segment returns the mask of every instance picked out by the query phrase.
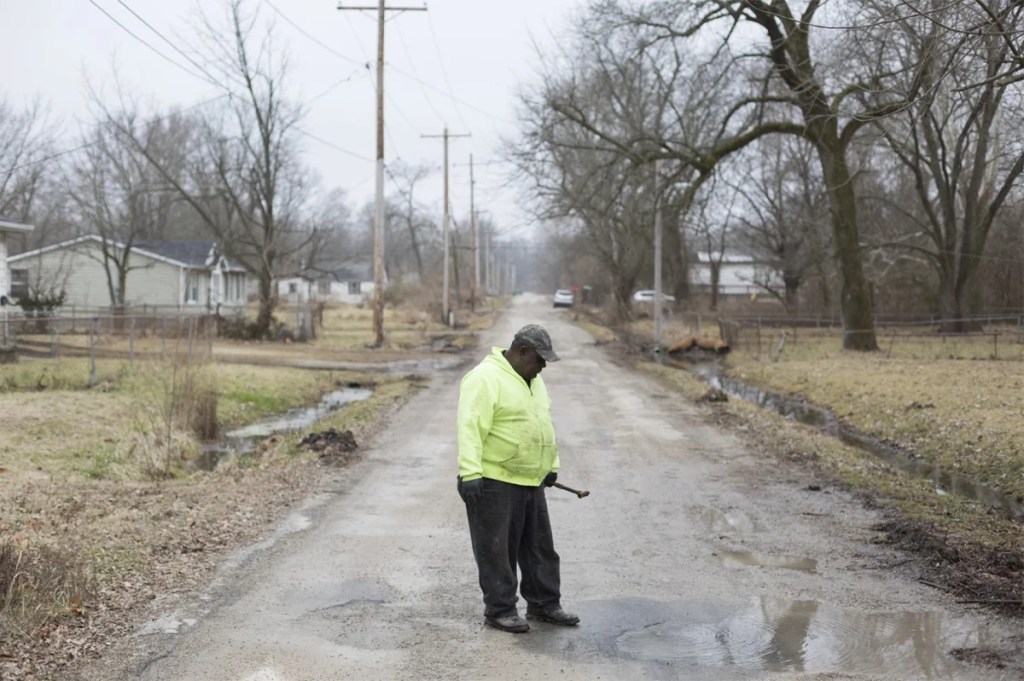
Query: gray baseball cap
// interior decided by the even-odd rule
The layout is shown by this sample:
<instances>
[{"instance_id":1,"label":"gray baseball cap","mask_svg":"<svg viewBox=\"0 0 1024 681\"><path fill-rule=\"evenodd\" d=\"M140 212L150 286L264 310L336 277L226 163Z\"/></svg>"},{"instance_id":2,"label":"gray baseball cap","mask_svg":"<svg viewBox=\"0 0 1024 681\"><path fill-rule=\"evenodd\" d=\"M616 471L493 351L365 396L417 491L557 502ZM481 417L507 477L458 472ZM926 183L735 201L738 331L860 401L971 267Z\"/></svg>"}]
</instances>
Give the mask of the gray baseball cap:
<instances>
[{"instance_id":1,"label":"gray baseball cap","mask_svg":"<svg viewBox=\"0 0 1024 681\"><path fill-rule=\"evenodd\" d=\"M541 326L537 324L528 324L515 333L514 341L522 342L530 346L547 362L552 362L559 361L560 358L553 349L551 340L547 331Z\"/></svg>"}]
</instances>

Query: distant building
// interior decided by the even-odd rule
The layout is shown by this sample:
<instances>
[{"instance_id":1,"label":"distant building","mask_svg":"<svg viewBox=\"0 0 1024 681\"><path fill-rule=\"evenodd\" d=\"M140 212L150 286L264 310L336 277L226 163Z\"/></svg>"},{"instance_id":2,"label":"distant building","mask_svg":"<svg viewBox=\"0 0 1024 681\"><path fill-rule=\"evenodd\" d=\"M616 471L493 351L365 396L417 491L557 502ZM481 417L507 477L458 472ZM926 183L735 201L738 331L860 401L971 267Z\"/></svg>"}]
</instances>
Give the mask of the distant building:
<instances>
[{"instance_id":1,"label":"distant building","mask_svg":"<svg viewBox=\"0 0 1024 681\"><path fill-rule=\"evenodd\" d=\"M691 263L690 270L691 283L694 293L711 293L712 267L714 263L719 263L718 295L723 296L748 296L754 293L764 293L766 289L781 290L783 286L781 275L772 263L748 255L729 253L719 253L697 252L697 262Z\"/></svg>"},{"instance_id":2,"label":"distant building","mask_svg":"<svg viewBox=\"0 0 1024 681\"><path fill-rule=\"evenodd\" d=\"M145 306L191 312L239 312L245 309L250 285L250 278L243 268L229 260L213 241L141 241L131 245L125 304L134 307ZM8 258L12 267L22 271L30 285L56 292L62 290L66 292L65 306L84 308L103 308L113 306L101 249L103 239L95 234L81 237L27 252ZM113 243L112 248L124 250L124 244Z\"/></svg>"},{"instance_id":3,"label":"distant building","mask_svg":"<svg viewBox=\"0 0 1024 681\"><path fill-rule=\"evenodd\" d=\"M309 302L335 302L353 304L359 304L372 297L374 286L372 265L369 261L352 260L321 265L300 275L278 279L276 283L278 298L283 302L298 304Z\"/></svg>"},{"instance_id":4,"label":"distant building","mask_svg":"<svg viewBox=\"0 0 1024 681\"><path fill-rule=\"evenodd\" d=\"M0 295L9 299L16 298L8 256L8 237L18 234L26 235L33 230L34 226L0 217Z\"/></svg>"}]
</instances>

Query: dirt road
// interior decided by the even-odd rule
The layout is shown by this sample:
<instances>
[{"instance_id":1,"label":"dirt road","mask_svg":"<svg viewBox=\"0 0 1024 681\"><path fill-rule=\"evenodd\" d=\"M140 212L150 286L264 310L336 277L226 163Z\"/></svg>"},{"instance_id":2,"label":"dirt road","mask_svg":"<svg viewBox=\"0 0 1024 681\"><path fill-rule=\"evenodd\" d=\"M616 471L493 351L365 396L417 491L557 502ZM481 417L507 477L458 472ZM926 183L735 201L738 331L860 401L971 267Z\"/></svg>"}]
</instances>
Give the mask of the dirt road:
<instances>
[{"instance_id":1,"label":"dirt road","mask_svg":"<svg viewBox=\"0 0 1024 681\"><path fill-rule=\"evenodd\" d=\"M957 657L984 658L1021 647L1020 624L958 606L943 594L915 581L912 562L873 541L875 516L841 492L808 490L811 479L745 449L737 439L706 424L700 408L674 399L656 384L610 362L593 340L540 297L521 297L482 344L479 356L492 344L506 345L519 325L536 320L548 326L562 361L545 369L561 451L561 481L593 492L586 500L555 490L547 491L557 546L562 557L564 604L583 618L574 630L536 623L530 634L514 635L485 628L463 507L455 491L456 460L453 427L460 369L443 372L406 406L359 463L325 481L323 491L285 521L273 537L233 557L204 592L192 602L154 606L159 615L115 654L83 674L82 679L305 681L317 679L566 679L1014 679L1020 671L960 663Z\"/></svg>"}]
</instances>

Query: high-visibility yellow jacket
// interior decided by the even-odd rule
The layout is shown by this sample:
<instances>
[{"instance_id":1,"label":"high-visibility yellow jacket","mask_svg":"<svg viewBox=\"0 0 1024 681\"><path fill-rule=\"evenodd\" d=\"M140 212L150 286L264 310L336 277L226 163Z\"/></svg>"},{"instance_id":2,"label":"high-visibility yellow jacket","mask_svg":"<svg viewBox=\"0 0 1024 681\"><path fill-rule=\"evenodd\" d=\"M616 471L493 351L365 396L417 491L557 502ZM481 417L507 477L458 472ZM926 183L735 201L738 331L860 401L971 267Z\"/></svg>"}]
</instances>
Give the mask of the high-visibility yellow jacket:
<instances>
[{"instance_id":1,"label":"high-visibility yellow jacket","mask_svg":"<svg viewBox=\"0 0 1024 681\"><path fill-rule=\"evenodd\" d=\"M490 355L463 377L460 387L457 428L459 475L466 481L482 477L525 486L539 486L548 473L559 469L559 460L550 410L550 400L542 379L538 374L528 385L503 356L503 348L494 347Z\"/></svg>"}]
</instances>

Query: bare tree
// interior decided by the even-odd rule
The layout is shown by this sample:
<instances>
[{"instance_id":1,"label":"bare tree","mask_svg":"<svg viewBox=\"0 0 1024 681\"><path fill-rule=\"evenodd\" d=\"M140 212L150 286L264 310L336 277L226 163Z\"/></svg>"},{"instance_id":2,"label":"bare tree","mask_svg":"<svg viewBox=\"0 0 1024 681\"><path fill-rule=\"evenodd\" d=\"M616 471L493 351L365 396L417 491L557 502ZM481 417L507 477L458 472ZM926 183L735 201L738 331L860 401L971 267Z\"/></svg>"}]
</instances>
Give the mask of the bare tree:
<instances>
[{"instance_id":1,"label":"bare tree","mask_svg":"<svg viewBox=\"0 0 1024 681\"><path fill-rule=\"evenodd\" d=\"M878 123L892 152L911 178L919 209L908 212L904 237L890 246L924 255L938 279L938 306L945 330L958 332L970 329L969 317L979 311L981 297L978 285L988 238L997 217L1024 173L1024 138L1018 122L1024 111L1024 97L1001 75L1012 71L1017 58L1013 42L1005 39L1004 32L1019 33L1024 26L1018 3L1001 0L984 3L985 12L967 11L955 5L898 23L904 61L919 64L924 94L900 115ZM975 29L978 33L969 40L935 33L936 23ZM914 232L924 238L906 238Z\"/></svg>"},{"instance_id":2,"label":"bare tree","mask_svg":"<svg viewBox=\"0 0 1024 681\"><path fill-rule=\"evenodd\" d=\"M829 211L827 196L819 174L814 167L814 148L803 140L795 137L771 137L759 141L743 153L733 165L736 178L726 183L743 201L743 209L737 211L738 232L737 237L752 253L770 261L782 275L783 291L777 291L768 280L754 282L769 294L779 299L791 312L796 308L799 290L811 273L819 271L827 257Z\"/></svg>"},{"instance_id":3,"label":"bare tree","mask_svg":"<svg viewBox=\"0 0 1024 681\"><path fill-rule=\"evenodd\" d=\"M421 281L424 274L423 249L424 233L434 227L415 198L416 185L429 176L433 172L428 166L396 163L390 171L392 178L398 187L398 195L389 200L389 212L392 216L390 220L404 227L405 237L400 243L406 245L414 258L417 275ZM389 247L388 251L392 252L395 247Z\"/></svg>"},{"instance_id":4,"label":"bare tree","mask_svg":"<svg viewBox=\"0 0 1024 681\"><path fill-rule=\"evenodd\" d=\"M313 181L301 162L297 138L302 109L288 101L282 92L288 73L286 60L275 50L272 25L261 32L259 11L248 12L246 0L229 0L224 27L204 15L201 19L208 71L232 93L225 104L207 112L190 153L191 159L184 182L177 180L159 160L147 155L163 176L193 208L227 254L242 265L257 281L259 308L254 331L263 335L268 333L276 304L275 278L297 274L305 262L298 254L316 252L312 247L324 234L304 213ZM134 138L137 149L145 149L141 140Z\"/></svg>"},{"instance_id":5,"label":"bare tree","mask_svg":"<svg viewBox=\"0 0 1024 681\"><path fill-rule=\"evenodd\" d=\"M848 156L858 134L868 124L904 109L918 94L922 82L914 66L901 67L888 40L884 24L892 19L887 10L862 1L829 7L832 18L843 19L847 27L831 29L815 22L826 3L811 0L796 14L787 0L665 0L640 4L606 0L583 20L608 49L591 51L592 66L604 74L624 61L639 62L656 74L669 94L655 129L621 125L632 117L630 100L615 99L618 126L610 126L589 116L572 97L551 98L552 109L622 155L642 160L673 159L705 179L716 163L755 140L777 132L805 138L816 150L830 206L833 246L840 273L845 348L861 350L877 349L869 293L863 269L857 218L856 181ZM812 30L830 30L827 40L812 40ZM608 52L621 54L615 59L605 59ZM838 14L848 8L849 16Z\"/></svg>"},{"instance_id":6,"label":"bare tree","mask_svg":"<svg viewBox=\"0 0 1024 681\"><path fill-rule=\"evenodd\" d=\"M148 159L155 159L167 173L173 172L180 182L182 165L180 151L187 143L187 126L168 125L160 118L140 122L133 115L125 115L115 124L100 120L84 137L81 151L65 173L64 188L78 211L78 224L89 234L99 236L99 253L96 257L104 268L111 306L123 307L128 299L127 283L129 271L147 266L132 253L139 241L155 238L167 232L174 204L182 200ZM91 256L95 252L90 248L85 252Z\"/></svg>"},{"instance_id":7,"label":"bare tree","mask_svg":"<svg viewBox=\"0 0 1024 681\"><path fill-rule=\"evenodd\" d=\"M52 130L44 108L37 101L20 112L4 98L0 98L0 216L22 221L29 221L33 213L34 203L48 173L52 172L54 164L46 163L52 152Z\"/></svg>"}]
</instances>

